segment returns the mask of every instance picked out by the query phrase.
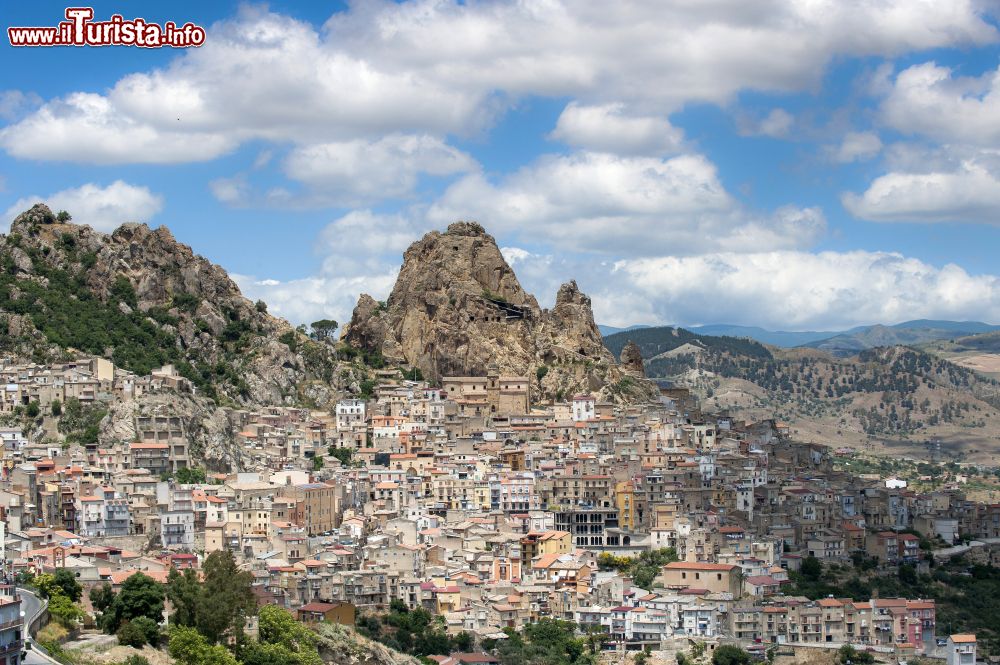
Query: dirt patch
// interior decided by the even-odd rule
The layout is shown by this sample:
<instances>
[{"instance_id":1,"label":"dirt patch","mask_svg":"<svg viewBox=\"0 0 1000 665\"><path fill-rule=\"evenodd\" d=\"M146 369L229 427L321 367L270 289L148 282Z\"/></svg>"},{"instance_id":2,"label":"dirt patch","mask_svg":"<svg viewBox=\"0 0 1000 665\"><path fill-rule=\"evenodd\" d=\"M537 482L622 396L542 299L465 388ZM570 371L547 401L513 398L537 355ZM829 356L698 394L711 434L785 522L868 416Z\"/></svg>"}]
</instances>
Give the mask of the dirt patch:
<instances>
[{"instance_id":1,"label":"dirt patch","mask_svg":"<svg viewBox=\"0 0 1000 665\"><path fill-rule=\"evenodd\" d=\"M951 358L952 363L980 372L990 374L1000 374L1000 354L980 354L974 355Z\"/></svg>"},{"instance_id":2,"label":"dirt patch","mask_svg":"<svg viewBox=\"0 0 1000 665\"><path fill-rule=\"evenodd\" d=\"M86 649L74 650L73 654L79 657L77 661L83 665L110 665L124 662L127 658L133 655L140 655L146 658L151 665L174 665L175 661L165 652L145 646L141 649L118 645L98 651Z\"/></svg>"}]
</instances>

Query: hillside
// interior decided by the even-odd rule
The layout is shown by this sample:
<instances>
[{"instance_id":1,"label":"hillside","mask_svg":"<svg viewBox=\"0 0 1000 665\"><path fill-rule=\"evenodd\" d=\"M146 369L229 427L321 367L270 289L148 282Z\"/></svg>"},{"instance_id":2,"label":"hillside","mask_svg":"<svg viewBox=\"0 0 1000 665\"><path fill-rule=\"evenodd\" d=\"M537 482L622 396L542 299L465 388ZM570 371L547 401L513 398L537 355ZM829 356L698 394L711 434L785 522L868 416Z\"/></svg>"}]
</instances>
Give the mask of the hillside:
<instances>
[{"instance_id":1,"label":"hillside","mask_svg":"<svg viewBox=\"0 0 1000 665\"><path fill-rule=\"evenodd\" d=\"M997 330L997 326L976 322L962 322L927 320L916 320L890 326L876 325L864 327L836 335L826 339L809 342L802 345L823 350L841 356L849 356L863 350L884 346L903 345L911 346L936 340L944 340Z\"/></svg>"},{"instance_id":2,"label":"hillside","mask_svg":"<svg viewBox=\"0 0 1000 665\"><path fill-rule=\"evenodd\" d=\"M682 328L666 327L651 327L649 328L635 329L611 335L604 339L605 346L617 357L630 339L638 346L643 357L647 360L656 356L676 349L689 343L707 349L762 358L769 358L773 356L765 346L751 339L735 337L700 335Z\"/></svg>"},{"instance_id":3,"label":"hillside","mask_svg":"<svg viewBox=\"0 0 1000 665\"><path fill-rule=\"evenodd\" d=\"M923 320L905 321L894 325L867 325L839 331L794 331L770 330L758 327L727 324L712 324L683 327L688 331L703 336L720 336L752 339L763 344L784 348L807 346L829 350L844 355L850 355L864 349L897 344L912 345L930 340L949 339L961 336L1000 331L1000 326L973 321ZM638 325L625 328L599 326L603 335L608 336L618 333L653 326Z\"/></svg>"},{"instance_id":4,"label":"hillside","mask_svg":"<svg viewBox=\"0 0 1000 665\"><path fill-rule=\"evenodd\" d=\"M1000 332L988 332L980 334L961 337L949 340L943 340L924 344L920 347L927 352L948 360L958 365L974 370L991 378L1000 379Z\"/></svg>"},{"instance_id":5,"label":"hillside","mask_svg":"<svg viewBox=\"0 0 1000 665\"><path fill-rule=\"evenodd\" d=\"M635 339L645 360L647 375L692 388L704 398L705 409L755 417L775 415L799 430L798 438L836 444L866 446L875 440L909 443L918 450L917 442L936 437L968 452L997 445L1000 426L1000 382L922 350L898 346L869 349L847 359L809 348L783 350L765 347L750 341L702 336L681 329L659 328L614 335L605 340L612 351L629 338Z\"/></svg>"},{"instance_id":6,"label":"hillside","mask_svg":"<svg viewBox=\"0 0 1000 665\"><path fill-rule=\"evenodd\" d=\"M120 367L143 375L164 364L172 364L208 398L219 403L250 404L328 404L359 378L353 370L340 371L333 346L311 340L284 320L268 315L265 303L247 301L225 271L176 241L166 228L151 229L143 224L126 224L107 235L58 217L40 203L13 220L9 235L0 236L0 331L0 353L48 362L82 353L106 357Z\"/></svg>"}]
</instances>

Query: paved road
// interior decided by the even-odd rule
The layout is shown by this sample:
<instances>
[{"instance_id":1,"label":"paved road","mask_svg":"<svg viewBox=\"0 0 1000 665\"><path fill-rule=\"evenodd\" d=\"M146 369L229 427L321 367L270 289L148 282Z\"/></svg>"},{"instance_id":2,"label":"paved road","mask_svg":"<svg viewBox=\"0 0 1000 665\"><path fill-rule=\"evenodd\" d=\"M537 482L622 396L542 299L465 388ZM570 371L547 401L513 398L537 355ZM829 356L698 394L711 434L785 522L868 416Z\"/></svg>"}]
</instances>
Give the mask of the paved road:
<instances>
[{"instance_id":1,"label":"paved road","mask_svg":"<svg viewBox=\"0 0 1000 665\"><path fill-rule=\"evenodd\" d=\"M51 665L58 662L43 655L34 648L33 640L27 633L27 628L42 609L42 602L39 598L29 591L19 588L18 591L21 598L21 608L23 613L25 629L24 636L26 641L31 641L33 649L27 650L25 657L22 662L25 665Z\"/></svg>"}]
</instances>

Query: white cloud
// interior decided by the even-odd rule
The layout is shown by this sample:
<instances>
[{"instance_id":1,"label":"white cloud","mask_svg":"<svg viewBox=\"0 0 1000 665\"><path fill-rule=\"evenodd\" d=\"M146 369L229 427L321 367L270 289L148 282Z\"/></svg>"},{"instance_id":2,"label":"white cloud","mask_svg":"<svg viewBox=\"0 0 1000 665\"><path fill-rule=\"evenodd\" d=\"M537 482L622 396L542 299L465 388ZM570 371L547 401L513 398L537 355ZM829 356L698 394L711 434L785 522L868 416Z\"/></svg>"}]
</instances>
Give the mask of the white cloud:
<instances>
[{"instance_id":1,"label":"white cloud","mask_svg":"<svg viewBox=\"0 0 1000 665\"><path fill-rule=\"evenodd\" d=\"M564 250L622 251L646 254L665 252L688 254L711 249L751 250L798 247L812 243L825 229L825 221L819 209L786 207L768 215L752 215L735 202L719 181L714 164L701 155L682 155L664 160L647 157L620 157L604 153L581 152L565 156L548 156L494 184L478 173L466 176L453 185L428 209L427 218L438 226L462 218L477 218L489 228L555 243Z\"/></svg>"},{"instance_id":2,"label":"white cloud","mask_svg":"<svg viewBox=\"0 0 1000 665\"><path fill-rule=\"evenodd\" d=\"M996 41L998 31L984 19L975 0L870 0L847 4L831 0L770 0L764 4L733 0L691 3L522 2L463 3L440 0L413 0L401 3L361 2L332 17L320 32L307 23L254 7L244 7L234 19L213 25L205 46L187 51L164 68L123 77L105 94L76 92L54 100L0 132L0 146L15 157L100 163L167 163L213 159L252 139L309 144L368 139L389 133L442 135L476 133L521 96L570 97L585 105L627 104L636 114L661 117L689 102L726 103L742 90L795 91L815 86L831 58L841 54L890 56L907 51Z\"/></svg>"},{"instance_id":3,"label":"white cloud","mask_svg":"<svg viewBox=\"0 0 1000 665\"><path fill-rule=\"evenodd\" d=\"M812 253L783 251L747 254L721 253L689 257L661 257L618 262L609 282L608 296L621 291L640 304L633 312L613 305L609 311L598 310L598 319L613 325L639 321L680 322L690 324L722 321L785 329L830 329L877 322L891 323L918 318L1000 320L1000 278L991 275L975 276L952 264L939 268L893 253L857 251ZM595 298L595 303L616 301Z\"/></svg>"},{"instance_id":4,"label":"white cloud","mask_svg":"<svg viewBox=\"0 0 1000 665\"><path fill-rule=\"evenodd\" d=\"M961 221L1000 224L1000 179L981 165L968 160L955 171L919 173L891 172L875 179L861 196L848 192L842 196L843 205L856 217L876 221L920 221L924 222Z\"/></svg>"},{"instance_id":5,"label":"white cloud","mask_svg":"<svg viewBox=\"0 0 1000 665\"><path fill-rule=\"evenodd\" d=\"M476 162L468 155L431 136L391 134L375 141L356 140L306 146L294 150L285 161L285 172L291 178L305 183L325 201L357 206L364 201L405 197L413 193L420 175L443 176L476 169Z\"/></svg>"},{"instance_id":6,"label":"white cloud","mask_svg":"<svg viewBox=\"0 0 1000 665\"><path fill-rule=\"evenodd\" d=\"M759 135L774 138L784 138L788 136L794 123L794 117L784 109L774 108L764 118L756 119L744 117L739 120L741 134L751 136Z\"/></svg>"},{"instance_id":7,"label":"white cloud","mask_svg":"<svg viewBox=\"0 0 1000 665\"><path fill-rule=\"evenodd\" d=\"M930 62L907 68L898 74L888 95L881 105L880 112L883 122L904 133L922 135L944 143L961 143L978 146L1000 147L1000 69L989 72L980 77L955 77L952 70Z\"/></svg>"},{"instance_id":8,"label":"white cloud","mask_svg":"<svg viewBox=\"0 0 1000 665\"><path fill-rule=\"evenodd\" d=\"M19 199L5 212L3 224L5 228L20 213L39 202L44 202L54 211L66 210L71 214L74 223L89 225L98 230L111 231L126 222L147 222L161 210L163 205L162 197L153 193L146 187L132 185L118 179L106 187L92 183L56 192L47 196L30 196Z\"/></svg>"},{"instance_id":9,"label":"white cloud","mask_svg":"<svg viewBox=\"0 0 1000 665\"><path fill-rule=\"evenodd\" d=\"M840 145L828 149L831 159L837 162L844 163L867 161L877 156L882 151L882 143L878 135L873 132L859 132L853 131L847 133Z\"/></svg>"},{"instance_id":10,"label":"white cloud","mask_svg":"<svg viewBox=\"0 0 1000 665\"><path fill-rule=\"evenodd\" d=\"M259 276L233 275L245 296L252 299L262 299L268 303L271 312L297 323L306 323L323 318L333 318L343 324L347 323L360 292L368 293L377 299L384 299L390 292L401 264L403 251L426 231L427 227L402 215L380 215L358 209L332 222L319 235L316 250L325 258L318 274L298 279L283 281Z\"/></svg>"},{"instance_id":11,"label":"white cloud","mask_svg":"<svg viewBox=\"0 0 1000 665\"><path fill-rule=\"evenodd\" d=\"M684 135L664 117L628 115L623 103L589 106L571 102L563 111L550 138L562 141L572 146L589 150L626 155L644 155L659 156L679 151Z\"/></svg>"},{"instance_id":12,"label":"white cloud","mask_svg":"<svg viewBox=\"0 0 1000 665\"><path fill-rule=\"evenodd\" d=\"M52 101L19 122L0 130L0 144L14 157L42 160L61 160L99 164L122 163L165 163L203 161L217 157L235 148L238 142L234 137L216 132L192 130L178 122L172 126L148 124L121 112L109 98L94 93L74 93L61 100Z\"/></svg>"}]
</instances>

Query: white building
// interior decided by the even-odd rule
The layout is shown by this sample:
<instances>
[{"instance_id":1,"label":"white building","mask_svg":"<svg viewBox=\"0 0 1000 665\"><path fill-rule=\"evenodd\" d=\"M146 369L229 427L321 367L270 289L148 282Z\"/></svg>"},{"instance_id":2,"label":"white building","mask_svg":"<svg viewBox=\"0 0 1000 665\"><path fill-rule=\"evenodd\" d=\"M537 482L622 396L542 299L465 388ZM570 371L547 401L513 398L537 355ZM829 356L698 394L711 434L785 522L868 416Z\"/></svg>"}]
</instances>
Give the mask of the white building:
<instances>
[{"instance_id":1,"label":"white building","mask_svg":"<svg viewBox=\"0 0 1000 665\"><path fill-rule=\"evenodd\" d=\"M572 419L576 422L585 422L596 418L596 401L592 396L584 394L580 394L573 397L572 406Z\"/></svg>"},{"instance_id":2,"label":"white building","mask_svg":"<svg viewBox=\"0 0 1000 665\"><path fill-rule=\"evenodd\" d=\"M977 642L975 634L955 634L948 637L946 649L946 659L947 665L975 665L977 656Z\"/></svg>"},{"instance_id":3,"label":"white building","mask_svg":"<svg viewBox=\"0 0 1000 665\"><path fill-rule=\"evenodd\" d=\"M160 532L162 545L166 547L189 550L193 548L194 540L194 512L190 510L174 510L161 512L160 517Z\"/></svg>"}]
</instances>

